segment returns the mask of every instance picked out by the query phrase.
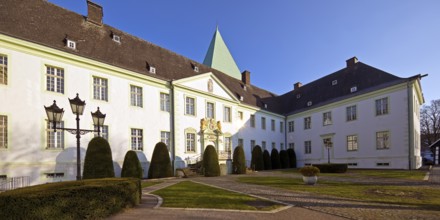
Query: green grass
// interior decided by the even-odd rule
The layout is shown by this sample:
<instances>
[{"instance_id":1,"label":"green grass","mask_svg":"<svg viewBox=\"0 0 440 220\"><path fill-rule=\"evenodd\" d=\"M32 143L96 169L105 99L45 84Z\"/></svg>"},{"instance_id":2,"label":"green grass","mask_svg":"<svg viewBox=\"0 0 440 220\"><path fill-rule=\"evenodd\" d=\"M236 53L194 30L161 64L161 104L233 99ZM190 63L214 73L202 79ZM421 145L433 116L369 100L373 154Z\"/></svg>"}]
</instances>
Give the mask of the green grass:
<instances>
[{"instance_id":1,"label":"green grass","mask_svg":"<svg viewBox=\"0 0 440 220\"><path fill-rule=\"evenodd\" d=\"M142 181L141 184L141 188L143 188L151 186L162 183L162 181L147 181L149 182L145 181Z\"/></svg>"},{"instance_id":2,"label":"green grass","mask_svg":"<svg viewBox=\"0 0 440 220\"><path fill-rule=\"evenodd\" d=\"M375 169L368 170L354 169L350 169L345 173L320 173L319 176L343 177L346 178L368 178L372 177L383 178L391 178L411 180L423 180L424 177L427 171L425 170L410 170L412 171L406 170L373 170ZM297 169L285 169L278 172L285 173L295 173L301 175Z\"/></svg>"},{"instance_id":3,"label":"green grass","mask_svg":"<svg viewBox=\"0 0 440 220\"><path fill-rule=\"evenodd\" d=\"M304 184L301 178L269 177L242 177L237 180L244 183L262 185L281 188L299 192L308 192L317 194L334 196L339 197L371 202L376 202L405 205L413 205L423 209L432 210L440 210L440 188L432 186L407 186L379 185L363 184L348 182L342 182L318 180L318 184L313 186L307 185Z\"/></svg>"},{"instance_id":4,"label":"green grass","mask_svg":"<svg viewBox=\"0 0 440 220\"><path fill-rule=\"evenodd\" d=\"M265 200L259 199L245 195L212 187L205 185L196 183L189 181L184 181L152 193L155 194L163 198L163 207L197 208L231 209L240 210L271 210L282 206L281 205Z\"/></svg>"}]
</instances>

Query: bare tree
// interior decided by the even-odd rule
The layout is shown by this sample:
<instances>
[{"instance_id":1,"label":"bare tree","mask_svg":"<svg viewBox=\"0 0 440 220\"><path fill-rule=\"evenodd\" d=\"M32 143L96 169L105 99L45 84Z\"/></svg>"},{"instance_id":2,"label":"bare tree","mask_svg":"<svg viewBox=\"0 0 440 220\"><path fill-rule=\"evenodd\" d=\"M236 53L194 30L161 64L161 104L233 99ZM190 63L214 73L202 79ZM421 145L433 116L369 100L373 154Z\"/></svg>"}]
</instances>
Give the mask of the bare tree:
<instances>
[{"instance_id":1,"label":"bare tree","mask_svg":"<svg viewBox=\"0 0 440 220\"><path fill-rule=\"evenodd\" d=\"M421 130L421 136L422 146L426 146L425 147L429 146L437 140L440 139L440 99L436 99L438 100L433 100L431 101L431 105L424 105L421 110L420 112Z\"/></svg>"}]
</instances>

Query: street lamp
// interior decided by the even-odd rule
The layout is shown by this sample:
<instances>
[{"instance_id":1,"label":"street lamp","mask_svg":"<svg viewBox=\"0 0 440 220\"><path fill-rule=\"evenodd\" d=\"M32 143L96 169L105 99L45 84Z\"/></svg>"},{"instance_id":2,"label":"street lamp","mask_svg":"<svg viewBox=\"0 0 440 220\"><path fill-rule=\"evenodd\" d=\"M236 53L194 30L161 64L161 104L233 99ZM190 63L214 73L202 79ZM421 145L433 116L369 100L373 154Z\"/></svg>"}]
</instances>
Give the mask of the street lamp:
<instances>
[{"instance_id":1,"label":"street lamp","mask_svg":"<svg viewBox=\"0 0 440 220\"><path fill-rule=\"evenodd\" d=\"M325 139L323 140L324 144L328 151L328 162L330 165L330 148L332 148L332 144L334 143L332 143L330 138Z\"/></svg>"},{"instance_id":2,"label":"street lamp","mask_svg":"<svg viewBox=\"0 0 440 220\"><path fill-rule=\"evenodd\" d=\"M90 132L98 132L98 136L100 133L100 126L102 126L104 122L106 115L101 113L99 109L94 113L92 112L93 124L99 128L96 130L92 130L80 129L80 120L79 116L83 114L86 103L80 99L78 94L76 94L76 97L72 99L69 99L69 101L72 111L76 116L76 129L68 128L58 128L58 129L67 131L72 134L76 135L77 143L77 174L76 179L81 181L81 170L80 147L80 140L81 136ZM56 105L56 101L54 99L54 103L48 107L44 106L49 122L53 122L53 127L55 133L56 131L56 124L61 122L63 116L64 110Z\"/></svg>"}]
</instances>

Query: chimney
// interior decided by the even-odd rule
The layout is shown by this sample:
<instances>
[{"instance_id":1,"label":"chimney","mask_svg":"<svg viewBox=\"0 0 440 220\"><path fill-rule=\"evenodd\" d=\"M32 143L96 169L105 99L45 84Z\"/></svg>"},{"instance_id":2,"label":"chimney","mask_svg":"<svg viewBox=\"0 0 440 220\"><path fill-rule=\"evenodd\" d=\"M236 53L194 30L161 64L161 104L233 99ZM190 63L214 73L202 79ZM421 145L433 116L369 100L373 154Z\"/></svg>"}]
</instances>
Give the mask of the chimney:
<instances>
[{"instance_id":1,"label":"chimney","mask_svg":"<svg viewBox=\"0 0 440 220\"><path fill-rule=\"evenodd\" d=\"M246 70L241 73L242 77L242 82L246 85L250 85L250 72L247 70Z\"/></svg>"},{"instance_id":2,"label":"chimney","mask_svg":"<svg viewBox=\"0 0 440 220\"><path fill-rule=\"evenodd\" d=\"M302 86L302 83L298 82L294 84L294 90L296 90Z\"/></svg>"},{"instance_id":3,"label":"chimney","mask_svg":"<svg viewBox=\"0 0 440 220\"><path fill-rule=\"evenodd\" d=\"M347 60L346 61L347 68L353 68L358 61L357 57L353 57Z\"/></svg>"},{"instance_id":4,"label":"chimney","mask_svg":"<svg viewBox=\"0 0 440 220\"><path fill-rule=\"evenodd\" d=\"M88 0L87 1L88 10L87 21L88 21L95 24L100 26L104 23L102 21L103 15L103 10L101 6Z\"/></svg>"}]
</instances>

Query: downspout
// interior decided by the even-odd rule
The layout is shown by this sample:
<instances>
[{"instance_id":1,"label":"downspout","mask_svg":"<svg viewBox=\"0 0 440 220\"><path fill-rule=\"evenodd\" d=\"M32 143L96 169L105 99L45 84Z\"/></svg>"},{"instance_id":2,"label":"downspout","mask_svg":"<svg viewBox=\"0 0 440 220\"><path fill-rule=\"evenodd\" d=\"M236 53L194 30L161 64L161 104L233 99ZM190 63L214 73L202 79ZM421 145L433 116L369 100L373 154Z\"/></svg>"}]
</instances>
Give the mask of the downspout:
<instances>
[{"instance_id":1,"label":"downspout","mask_svg":"<svg viewBox=\"0 0 440 220\"><path fill-rule=\"evenodd\" d=\"M286 151L288 149L287 138L287 116L285 116L284 121L284 140L285 138L284 142L286 142L283 144L287 147L285 147Z\"/></svg>"},{"instance_id":2,"label":"downspout","mask_svg":"<svg viewBox=\"0 0 440 220\"><path fill-rule=\"evenodd\" d=\"M176 138L175 125L175 109L174 104L175 106L174 91L174 87L173 80L171 80L170 83L170 109L171 107L170 112L171 115L170 120L170 129L172 136L171 142L172 148L171 146L172 154L172 168L174 176L175 176L175 161L176 157L175 155L176 149L175 151L176 146L175 142Z\"/></svg>"},{"instance_id":3,"label":"downspout","mask_svg":"<svg viewBox=\"0 0 440 220\"><path fill-rule=\"evenodd\" d=\"M411 138L413 127L413 120L411 120L413 117L413 113L412 108L413 104L412 102L412 98L411 85L410 87L411 82L412 81L408 82L407 81L407 86L408 112L408 162L409 170L412 170L411 156L412 148L411 146L413 141L413 138Z\"/></svg>"}]
</instances>

